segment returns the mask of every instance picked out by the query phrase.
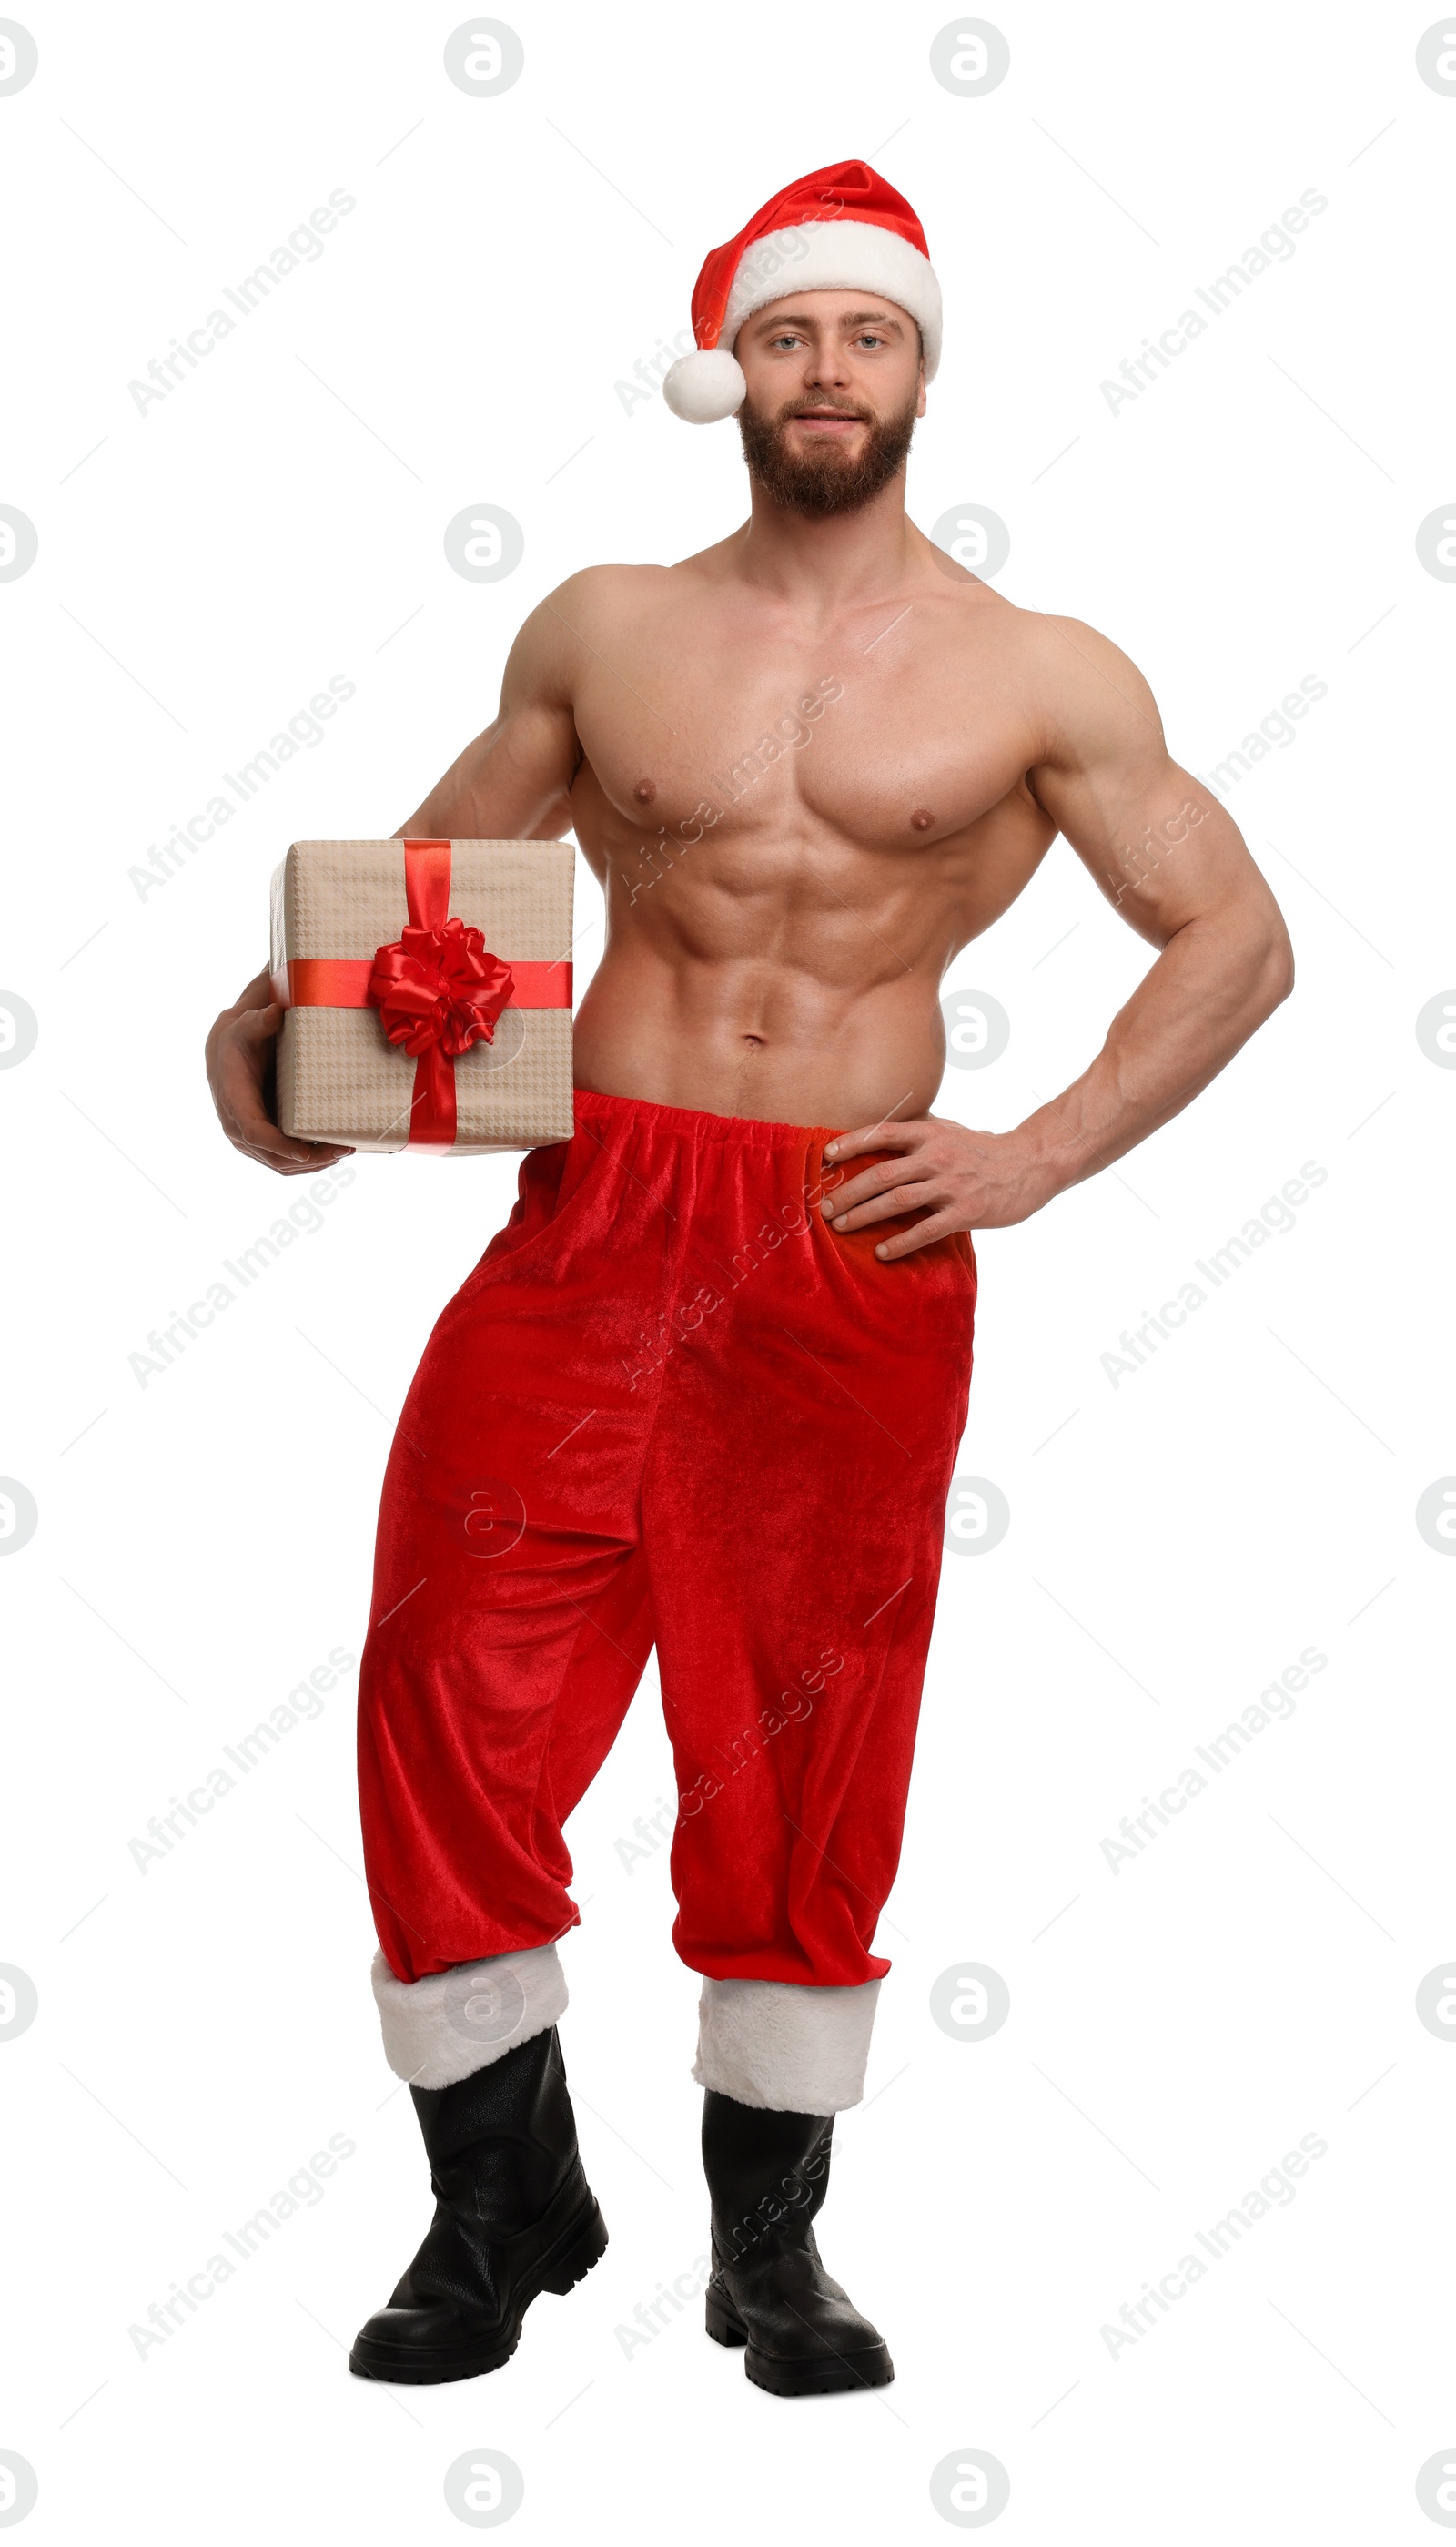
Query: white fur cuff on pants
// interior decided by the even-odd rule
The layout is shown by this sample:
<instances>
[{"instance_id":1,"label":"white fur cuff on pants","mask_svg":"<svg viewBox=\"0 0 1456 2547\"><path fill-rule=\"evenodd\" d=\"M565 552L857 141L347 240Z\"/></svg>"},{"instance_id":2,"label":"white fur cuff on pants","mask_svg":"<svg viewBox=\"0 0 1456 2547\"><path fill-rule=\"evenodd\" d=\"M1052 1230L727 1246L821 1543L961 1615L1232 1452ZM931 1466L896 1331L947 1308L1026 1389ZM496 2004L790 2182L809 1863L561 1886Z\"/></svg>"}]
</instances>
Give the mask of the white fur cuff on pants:
<instances>
[{"instance_id":1,"label":"white fur cuff on pants","mask_svg":"<svg viewBox=\"0 0 1456 2547\"><path fill-rule=\"evenodd\" d=\"M819 1987L757 1979L705 1977L701 1996L699 2046L692 2076L706 2087L757 2108L829 2116L861 2101L880 1980L849 1987Z\"/></svg>"},{"instance_id":2,"label":"white fur cuff on pants","mask_svg":"<svg viewBox=\"0 0 1456 2547\"><path fill-rule=\"evenodd\" d=\"M381 1952L373 1959L372 1981L381 2017L385 2058L395 2074L422 2088L436 2089L458 2082L555 2024L567 2006L566 1979L554 1944L464 1964L406 1984L394 1976Z\"/></svg>"}]
</instances>

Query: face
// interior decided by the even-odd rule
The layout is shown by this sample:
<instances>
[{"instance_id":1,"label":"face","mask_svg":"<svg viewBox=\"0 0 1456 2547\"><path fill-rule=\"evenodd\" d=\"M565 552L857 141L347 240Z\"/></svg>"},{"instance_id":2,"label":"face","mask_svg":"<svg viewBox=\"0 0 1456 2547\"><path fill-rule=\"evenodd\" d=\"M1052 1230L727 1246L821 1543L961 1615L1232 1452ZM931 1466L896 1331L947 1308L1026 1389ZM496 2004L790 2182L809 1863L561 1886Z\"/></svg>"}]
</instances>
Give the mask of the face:
<instances>
[{"instance_id":1,"label":"face","mask_svg":"<svg viewBox=\"0 0 1456 2547\"><path fill-rule=\"evenodd\" d=\"M926 409L919 332L915 321L899 306L858 291L816 291L784 297L756 313L739 330L733 349L748 388L737 417L749 472L771 496L792 509L819 517L861 508L902 469L916 420Z\"/></svg>"}]
</instances>

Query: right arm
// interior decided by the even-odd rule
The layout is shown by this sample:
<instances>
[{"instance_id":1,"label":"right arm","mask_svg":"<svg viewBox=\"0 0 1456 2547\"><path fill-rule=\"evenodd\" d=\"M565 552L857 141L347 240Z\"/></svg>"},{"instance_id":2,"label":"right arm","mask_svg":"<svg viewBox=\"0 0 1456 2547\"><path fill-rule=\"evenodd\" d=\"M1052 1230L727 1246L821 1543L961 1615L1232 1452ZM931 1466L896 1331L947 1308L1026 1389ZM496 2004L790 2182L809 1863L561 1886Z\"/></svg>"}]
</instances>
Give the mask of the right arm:
<instances>
[{"instance_id":1,"label":"right arm","mask_svg":"<svg viewBox=\"0 0 1456 2547\"><path fill-rule=\"evenodd\" d=\"M570 828L569 788L581 758L569 694L567 631L552 597L532 614L517 637L505 668L499 712L490 726L468 746L394 837L557 839ZM287 1138L277 1127L270 1104L273 1052L285 1011L273 999L266 967L216 1019L207 1040L207 1069L214 1104L227 1139L244 1154L284 1176L311 1174L347 1153L343 1148ZM582 578L575 578L560 590L567 597Z\"/></svg>"}]
</instances>

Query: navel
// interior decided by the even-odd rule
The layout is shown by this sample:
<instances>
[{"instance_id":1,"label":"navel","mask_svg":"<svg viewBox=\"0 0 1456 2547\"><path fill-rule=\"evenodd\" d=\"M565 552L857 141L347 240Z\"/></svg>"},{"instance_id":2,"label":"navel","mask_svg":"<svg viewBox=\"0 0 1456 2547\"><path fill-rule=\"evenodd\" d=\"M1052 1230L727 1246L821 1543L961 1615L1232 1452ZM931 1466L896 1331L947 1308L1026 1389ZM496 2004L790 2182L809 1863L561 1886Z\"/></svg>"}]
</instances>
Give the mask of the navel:
<instances>
[{"instance_id":1,"label":"navel","mask_svg":"<svg viewBox=\"0 0 1456 2547\"><path fill-rule=\"evenodd\" d=\"M642 777L637 784L634 791L636 801L643 805L648 805L654 801L656 793L655 785L648 777Z\"/></svg>"}]
</instances>

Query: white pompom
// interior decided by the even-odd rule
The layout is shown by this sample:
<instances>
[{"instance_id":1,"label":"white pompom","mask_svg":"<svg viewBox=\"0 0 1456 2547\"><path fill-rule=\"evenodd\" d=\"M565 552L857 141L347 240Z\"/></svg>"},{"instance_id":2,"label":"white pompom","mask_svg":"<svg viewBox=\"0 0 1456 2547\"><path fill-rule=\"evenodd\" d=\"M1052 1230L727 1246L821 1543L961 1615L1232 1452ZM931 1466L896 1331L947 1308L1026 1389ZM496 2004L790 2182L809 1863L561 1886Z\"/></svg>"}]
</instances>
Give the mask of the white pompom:
<instances>
[{"instance_id":1,"label":"white pompom","mask_svg":"<svg viewBox=\"0 0 1456 2547\"><path fill-rule=\"evenodd\" d=\"M699 424L723 420L736 413L747 392L744 375L732 354L721 348L699 349L676 362L668 371L662 384L664 396L671 410L682 419Z\"/></svg>"}]
</instances>

